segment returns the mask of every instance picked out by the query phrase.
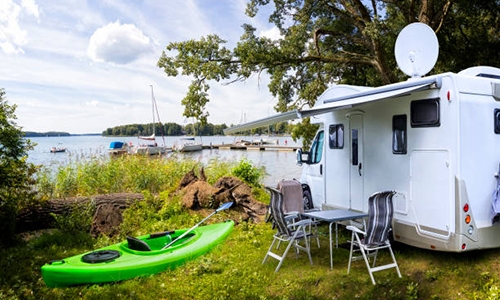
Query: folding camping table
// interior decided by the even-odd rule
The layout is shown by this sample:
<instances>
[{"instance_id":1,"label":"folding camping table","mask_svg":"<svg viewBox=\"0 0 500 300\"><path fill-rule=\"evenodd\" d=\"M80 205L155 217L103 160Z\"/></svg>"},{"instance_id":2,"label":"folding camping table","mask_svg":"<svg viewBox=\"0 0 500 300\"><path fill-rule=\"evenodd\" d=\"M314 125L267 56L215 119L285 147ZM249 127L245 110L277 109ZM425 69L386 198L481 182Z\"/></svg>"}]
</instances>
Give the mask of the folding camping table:
<instances>
[{"instance_id":1,"label":"folding camping table","mask_svg":"<svg viewBox=\"0 0 500 300\"><path fill-rule=\"evenodd\" d=\"M368 217L367 213L348 210L334 209L336 210L330 210L316 211L306 212L302 213L303 216L314 219L320 221L329 222L329 232L330 254L330 259L331 267L333 270L333 254L332 227L334 223L335 225L336 246L338 249L338 222L350 220L361 219Z\"/></svg>"}]
</instances>

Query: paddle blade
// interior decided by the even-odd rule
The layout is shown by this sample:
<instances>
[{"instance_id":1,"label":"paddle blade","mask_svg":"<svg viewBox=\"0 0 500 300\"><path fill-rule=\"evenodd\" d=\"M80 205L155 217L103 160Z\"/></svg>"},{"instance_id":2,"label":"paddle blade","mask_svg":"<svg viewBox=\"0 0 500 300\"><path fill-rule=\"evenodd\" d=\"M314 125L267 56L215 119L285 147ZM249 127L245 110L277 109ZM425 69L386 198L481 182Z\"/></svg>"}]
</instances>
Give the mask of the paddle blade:
<instances>
[{"instance_id":1,"label":"paddle blade","mask_svg":"<svg viewBox=\"0 0 500 300\"><path fill-rule=\"evenodd\" d=\"M233 202L227 202L223 204L215 211L217 212L230 208L232 206Z\"/></svg>"}]
</instances>

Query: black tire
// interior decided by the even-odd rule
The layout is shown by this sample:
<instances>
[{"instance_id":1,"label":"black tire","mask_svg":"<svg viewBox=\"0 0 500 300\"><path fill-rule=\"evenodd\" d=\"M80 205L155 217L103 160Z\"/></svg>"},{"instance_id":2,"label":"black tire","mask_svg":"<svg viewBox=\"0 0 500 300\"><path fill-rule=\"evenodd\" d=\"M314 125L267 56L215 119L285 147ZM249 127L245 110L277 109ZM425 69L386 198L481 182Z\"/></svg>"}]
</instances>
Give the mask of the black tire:
<instances>
[{"instance_id":1,"label":"black tire","mask_svg":"<svg viewBox=\"0 0 500 300\"><path fill-rule=\"evenodd\" d=\"M312 197L310 191L307 189L303 189L303 199L304 209L306 210L313 209L314 207L312 200Z\"/></svg>"}]
</instances>

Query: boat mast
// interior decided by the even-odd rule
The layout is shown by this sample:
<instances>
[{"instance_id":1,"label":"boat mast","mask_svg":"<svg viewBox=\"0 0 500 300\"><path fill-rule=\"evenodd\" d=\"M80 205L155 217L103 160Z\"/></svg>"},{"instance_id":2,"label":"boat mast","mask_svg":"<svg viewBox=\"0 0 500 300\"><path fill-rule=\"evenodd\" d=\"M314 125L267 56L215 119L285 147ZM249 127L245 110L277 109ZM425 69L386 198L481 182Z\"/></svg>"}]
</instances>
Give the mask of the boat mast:
<instances>
[{"instance_id":1,"label":"boat mast","mask_svg":"<svg viewBox=\"0 0 500 300\"><path fill-rule=\"evenodd\" d=\"M151 89L152 106L153 120L153 134L155 134L155 124L156 126L155 119L155 111L158 121L158 122L160 125L160 130L162 137L164 147L166 145L163 131L163 127L160 119L159 114L154 95L153 89L153 85L150 85Z\"/></svg>"}]
</instances>

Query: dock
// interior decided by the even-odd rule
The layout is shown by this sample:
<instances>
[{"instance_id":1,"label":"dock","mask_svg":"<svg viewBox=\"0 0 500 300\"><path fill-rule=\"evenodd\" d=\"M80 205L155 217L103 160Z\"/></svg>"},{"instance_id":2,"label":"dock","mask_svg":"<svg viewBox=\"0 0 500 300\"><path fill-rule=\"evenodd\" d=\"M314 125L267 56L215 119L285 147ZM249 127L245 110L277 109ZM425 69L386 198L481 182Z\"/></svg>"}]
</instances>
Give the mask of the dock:
<instances>
[{"instance_id":1,"label":"dock","mask_svg":"<svg viewBox=\"0 0 500 300\"><path fill-rule=\"evenodd\" d=\"M256 151L264 151L268 150L273 151L287 151L291 152L295 151L301 147L297 146L277 145L274 144L250 145L223 144L211 144L209 145L203 145L203 149L210 149L229 150L233 150Z\"/></svg>"}]
</instances>

